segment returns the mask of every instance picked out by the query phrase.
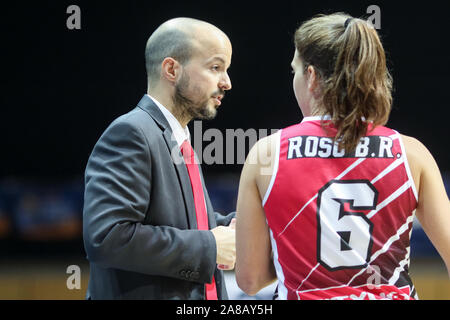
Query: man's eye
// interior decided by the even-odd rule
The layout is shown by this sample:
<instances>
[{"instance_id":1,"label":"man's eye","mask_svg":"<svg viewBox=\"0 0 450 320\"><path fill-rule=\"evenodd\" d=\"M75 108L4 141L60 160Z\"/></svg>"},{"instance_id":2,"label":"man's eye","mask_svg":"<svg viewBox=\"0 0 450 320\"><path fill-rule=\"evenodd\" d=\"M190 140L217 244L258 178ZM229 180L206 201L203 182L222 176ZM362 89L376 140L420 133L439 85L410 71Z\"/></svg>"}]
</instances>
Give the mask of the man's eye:
<instances>
[{"instance_id":1,"label":"man's eye","mask_svg":"<svg viewBox=\"0 0 450 320\"><path fill-rule=\"evenodd\" d=\"M221 66L215 65L212 67L212 70L217 71L219 71L220 67Z\"/></svg>"}]
</instances>

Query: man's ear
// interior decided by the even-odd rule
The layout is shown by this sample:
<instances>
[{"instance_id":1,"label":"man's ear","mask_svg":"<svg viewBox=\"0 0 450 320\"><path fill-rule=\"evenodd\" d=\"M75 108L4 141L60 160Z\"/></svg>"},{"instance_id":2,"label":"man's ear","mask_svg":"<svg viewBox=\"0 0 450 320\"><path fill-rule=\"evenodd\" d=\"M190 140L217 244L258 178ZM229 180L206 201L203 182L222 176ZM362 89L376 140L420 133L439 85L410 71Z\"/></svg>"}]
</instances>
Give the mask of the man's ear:
<instances>
[{"instance_id":1,"label":"man's ear","mask_svg":"<svg viewBox=\"0 0 450 320\"><path fill-rule=\"evenodd\" d=\"M174 59L169 57L164 59L161 65L161 75L162 79L164 79L172 83L175 83L181 73L181 66L179 62Z\"/></svg>"}]
</instances>

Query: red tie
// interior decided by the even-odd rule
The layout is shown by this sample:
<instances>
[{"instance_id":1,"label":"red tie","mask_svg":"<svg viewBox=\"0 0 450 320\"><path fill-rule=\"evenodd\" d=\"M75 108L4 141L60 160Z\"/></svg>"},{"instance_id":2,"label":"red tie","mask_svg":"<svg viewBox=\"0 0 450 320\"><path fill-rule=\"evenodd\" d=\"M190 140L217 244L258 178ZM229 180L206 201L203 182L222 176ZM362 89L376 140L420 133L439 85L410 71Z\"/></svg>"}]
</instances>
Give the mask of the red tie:
<instances>
[{"instance_id":1,"label":"red tie","mask_svg":"<svg viewBox=\"0 0 450 320\"><path fill-rule=\"evenodd\" d=\"M191 145L188 140L185 140L181 147L181 151L183 155L190 179L193 193L196 215L198 227L199 230L209 230L208 219L206 208L204 195L198 165L195 160L195 155ZM205 284L206 300L218 300L216 286L214 276L211 284Z\"/></svg>"}]
</instances>

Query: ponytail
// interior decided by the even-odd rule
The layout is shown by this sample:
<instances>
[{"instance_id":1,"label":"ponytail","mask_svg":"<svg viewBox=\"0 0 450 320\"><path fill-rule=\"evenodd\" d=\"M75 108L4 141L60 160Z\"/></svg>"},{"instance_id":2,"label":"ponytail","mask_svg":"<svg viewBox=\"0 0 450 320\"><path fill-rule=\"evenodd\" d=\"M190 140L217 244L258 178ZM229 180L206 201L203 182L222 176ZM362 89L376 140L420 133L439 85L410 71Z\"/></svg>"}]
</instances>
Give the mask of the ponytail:
<instances>
[{"instance_id":1,"label":"ponytail","mask_svg":"<svg viewBox=\"0 0 450 320\"><path fill-rule=\"evenodd\" d=\"M392 102L392 79L387 69L384 49L376 31L368 22L339 13L326 16L322 15L305 22L297 31L295 37L296 47L301 58L307 64L313 66L319 75L321 83L321 100L317 112L330 115L332 122L337 129L335 138L340 148L348 152L354 151L361 138L367 134L370 121L374 127L386 124L390 113ZM326 125L322 126L328 131Z\"/></svg>"}]
</instances>

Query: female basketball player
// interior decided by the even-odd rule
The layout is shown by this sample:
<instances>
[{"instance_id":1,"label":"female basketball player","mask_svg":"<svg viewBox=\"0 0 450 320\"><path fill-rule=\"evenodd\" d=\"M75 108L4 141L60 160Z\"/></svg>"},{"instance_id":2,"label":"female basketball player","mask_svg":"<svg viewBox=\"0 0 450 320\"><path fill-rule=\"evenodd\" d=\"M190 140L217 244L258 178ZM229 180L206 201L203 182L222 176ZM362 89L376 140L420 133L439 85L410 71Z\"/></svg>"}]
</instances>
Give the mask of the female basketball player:
<instances>
[{"instance_id":1,"label":"female basketball player","mask_svg":"<svg viewBox=\"0 0 450 320\"><path fill-rule=\"evenodd\" d=\"M385 52L376 31L368 22L339 13L318 16L304 23L295 33L295 55L292 62L294 91L304 118L302 122L282 130L258 142L251 150L243 169L238 195L236 240L237 244L236 277L239 287L251 296L278 278L278 298L283 299L411 299L418 298L409 274L410 239L414 215L418 218L422 226L448 267L450 266L450 206L438 167L430 152L417 140L385 127L391 109L392 97L392 81L386 66Z\"/></svg>"}]
</instances>

